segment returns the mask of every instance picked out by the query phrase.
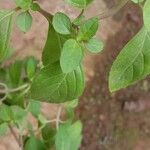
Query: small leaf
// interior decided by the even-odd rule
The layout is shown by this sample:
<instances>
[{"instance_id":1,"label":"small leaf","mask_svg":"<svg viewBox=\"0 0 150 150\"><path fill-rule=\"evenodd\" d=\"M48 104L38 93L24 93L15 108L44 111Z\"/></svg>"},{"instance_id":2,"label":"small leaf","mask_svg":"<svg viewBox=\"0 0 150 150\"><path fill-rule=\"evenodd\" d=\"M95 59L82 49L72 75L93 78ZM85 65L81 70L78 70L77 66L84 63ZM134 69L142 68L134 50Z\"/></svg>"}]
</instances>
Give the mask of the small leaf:
<instances>
[{"instance_id":1,"label":"small leaf","mask_svg":"<svg viewBox=\"0 0 150 150\"><path fill-rule=\"evenodd\" d=\"M75 123L71 125L72 124L68 124L62 125L60 126L58 131L57 131L55 144L56 146L56 150L78 150L81 143L82 136L81 133L82 129L82 125L80 121L79 121L75 122Z\"/></svg>"},{"instance_id":2,"label":"small leaf","mask_svg":"<svg viewBox=\"0 0 150 150\"><path fill-rule=\"evenodd\" d=\"M8 127L7 123L3 123L1 124L0 125L0 136L4 136L6 134Z\"/></svg>"},{"instance_id":3,"label":"small leaf","mask_svg":"<svg viewBox=\"0 0 150 150\"><path fill-rule=\"evenodd\" d=\"M46 67L41 70L35 77L31 86L31 97L36 100L45 101L53 103L62 103L64 102L73 100L77 98L82 94L84 87L84 80L83 73L80 67L79 67L75 70L73 72L69 73L66 74L62 73L61 67L60 67L59 63L54 63L56 64L46 66Z\"/></svg>"},{"instance_id":4,"label":"small leaf","mask_svg":"<svg viewBox=\"0 0 150 150\"><path fill-rule=\"evenodd\" d=\"M22 61L16 61L16 62L12 64L9 68L9 80L12 87L17 87L19 84L21 79L22 65Z\"/></svg>"},{"instance_id":5,"label":"small leaf","mask_svg":"<svg viewBox=\"0 0 150 150\"><path fill-rule=\"evenodd\" d=\"M39 101L30 100L29 106L28 110L36 117L38 117L41 111L41 106Z\"/></svg>"},{"instance_id":6,"label":"small leaf","mask_svg":"<svg viewBox=\"0 0 150 150\"><path fill-rule=\"evenodd\" d=\"M109 78L109 86L111 91L115 91L128 86L129 85L133 84L137 81L144 78L149 74L150 74L150 49L149 45L150 41L150 32L149 32L144 28L142 28L138 34L126 45L120 53L115 61L112 66Z\"/></svg>"},{"instance_id":7,"label":"small leaf","mask_svg":"<svg viewBox=\"0 0 150 150\"><path fill-rule=\"evenodd\" d=\"M94 18L90 19L83 23L80 27L77 39L80 41L87 41L91 39L96 33L98 29L99 23L98 24L98 19L97 18Z\"/></svg>"},{"instance_id":8,"label":"small leaf","mask_svg":"<svg viewBox=\"0 0 150 150\"><path fill-rule=\"evenodd\" d=\"M143 12L144 24L148 31L149 30L150 32L150 0L146 0L145 4L144 5Z\"/></svg>"},{"instance_id":9,"label":"small leaf","mask_svg":"<svg viewBox=\"0 0 150 150\"><path fill-rule=\"evenodd\" d=\"M28 10L29 9L32 3L32 0L14 0L17 6L23 8L21 9Z\"/></svg>"},{"instance_id":10,"label":"small leaf","mask_svg":"<svg viewBox=\"0 0 150 150\"><path fill-rule=\"evenodd\" d=\"M74 70L79 66L80 66L83 56L83 50L81 46L75 41L77 40L71 39L70 39L66 41L63 47L63 48L60 60L60 64L62 69L64 73L68 73L73 71Z\"/></svg>"},{"instance_id":11,"label":"small leaf","mask_svg":"<svg viewBox=\"0 0 150 150\"><path fill-rule=\"evenodd\" d=\"M59 12L55 14L53 18L53 22L52 23L54 28L57 32L61 34L65 34L66 35L71 33L71 23L70 18L63 13Z\"/></svg>"},{"instance_id":12,"label":"small leaf","mask_svg":"<svg viewBox=\"0 0 150 150\"><path fill-rule=\"evenodd\" d=\"M10 35L12 24L12 16L14 12L12 11L0 10L0 62L7 57L9 46Z\"/></svg>"},{"instance_id":13,"label":"small leaf","mask_svg":"<svg viewBox=\"0 0 150 150\"><path fill-rule=\"evenodd\" d=\"M16 22L18 27L21 31L25 32L29 31L30 27L31 29L32 21L32 17L28 11L24 11L26 12L23 12L17 16L17 18Z\"/></svg>"},{"instance_id":14,"label":"small leaf","mask_svg":"<svg viewBox=\"0 0 150 150\"><path fill-rule=\"evenodd\" d=\"M25 144L25 148L23 149L28 150L45 150L45 146L43 142L35 137L33 136L31 136L27 141Z\"/></svg>"},{"instance_id":15,"label":"small leaf","mask_svg":"<svg viewBox=\"0 0 150 150\"><path fill-rule=\"evenodd\" d=\"M92 39L90 40L86 43L85 44L86 48L92 53L97 53L101 52L104 46L102 42L96 39Z\"/></svg>"},{"instance_id":16,"label":"small leaf","mask_svg":"<svg viewBox=\"0 0 150 150\"><path fill-rule=\"evenodd\" d=\"M25 66L27 77L30 79L32 79L35 74L37 66L37 62L34 57L29 57L28 59L27 57L26 64L26 68Z\"/></svg>"}]
</instances>

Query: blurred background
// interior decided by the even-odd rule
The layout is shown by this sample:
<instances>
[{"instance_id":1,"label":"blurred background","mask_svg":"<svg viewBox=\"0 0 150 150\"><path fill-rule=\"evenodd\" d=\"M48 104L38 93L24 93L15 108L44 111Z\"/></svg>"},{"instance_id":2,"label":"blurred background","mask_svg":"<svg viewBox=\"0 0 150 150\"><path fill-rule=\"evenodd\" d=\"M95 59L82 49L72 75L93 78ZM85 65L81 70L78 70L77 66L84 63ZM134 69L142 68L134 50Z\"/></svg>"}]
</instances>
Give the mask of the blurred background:
<instances>
[{"instance_id":1,"label":"blurred background","mask_svg":"<svg viewBox=\"0 0 150 150\"><path fill-rule=\"evenodd\" d=\"M84 128L83 131L83 141L80 150L150 150L150 86L148 78L143 80L132 86L112 94L108 91L108 77L111 65L117 55L124 46L139 30L142 25L142 13L140 7L130 2L114 16L100 21L100 27L97 36L103 40L105 44L105 47L102 53L98 55L87 55L84 61L86 80L86 88L84 93L80 100L78 108L76 109L76 113L83 123ZM14 52L8 63L12 62L13 60L22 58L33 55L40 59L41 57L41 51L45 42L48 26L47 20L37 13L33 13L34 20L33 23L32 28L28 33L24 34L22 33L14 26L11 42ZM52 13L59 11L65 12L73 18L79 14L78 10L73 9L64 3L63 0L38 0L42 7L46 10ZM120 0L95 0L93 4L86 11L86 16L91 17L102 12L107 9L112 7ZM15 141L9 133L6 137L0 137L0 150L19 150ZM43 111L48 117L54 116L58 106L53 105L44 104ZM0 9L9 8L15 8L13 0L0 0Z\"/></svg>"}]
</instances>

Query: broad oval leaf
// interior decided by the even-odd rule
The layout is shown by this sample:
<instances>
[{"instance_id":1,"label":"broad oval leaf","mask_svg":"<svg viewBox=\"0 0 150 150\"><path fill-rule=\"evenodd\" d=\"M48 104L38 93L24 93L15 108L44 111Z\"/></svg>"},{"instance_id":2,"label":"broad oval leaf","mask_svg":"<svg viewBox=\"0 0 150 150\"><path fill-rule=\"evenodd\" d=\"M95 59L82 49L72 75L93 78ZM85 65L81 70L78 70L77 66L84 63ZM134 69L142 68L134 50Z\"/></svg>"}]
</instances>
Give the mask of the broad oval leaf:
<instances>
[{"instance_id":1,"label":"broad oval leaf","mask_svg":"<svg viewBox=\"0 0 150 150\"><path fill-rule=\"evenodd\" d=\"M10 35L12 24L12 16L14 12L12 11L0 10L0 61L2 61L7 55L9 43Z\"/></svg>"},{"instance_id":2,"label":"broad oval leaf","mask_svg":"<svg viewBox=\"0 0 150 150\"><path fill-rule=\"evenodd\" d=\"M53 103L62 103L64 102L73 100L80 96L82 94L84 87L84 80L83 73L81 67L79 67L75 70L70 73L66 73L66 74L62 72L61 68L59 63L54 63L56 64L49 65L42 69L35 77L31 86L31 97L36 100L43 101L45 101Z\"/></svg>"},{"instance_id":3,"label":"broad oval leaf","mask_svg":"<svg viewBox=\"0 0 150 150\"><path fill-rule=\"evenodd\" d=\"M63 13L59 12L54 15L52 23L54 28L57 32L61 34L65 34L66 35L71 33L71 22L70 18Z\"/></svg>"},{"instance_id":4,"label":"broad oval leaf","mask_svg":"<svg viewBox=\"0 0 150 150\"><path fill-rule=\"evenodd\" d=\"M112 66L109 78L109 86L111 91L115 91L120 89L123 88L127 87L127 86L132 84L139 80L145 78L149 73L150 75L150 45L149 47L150 39L150 32L149 32L144 28L142 28L140 32L126 45L120 53L115 61Z\"/></svg>"},{"instance_id":5,"label":"broad oval leaf","mask_svg":"<svg viewBox=\"0 0 150 150\"><path fill-rule=\"evenodd\" d=\"M144 5L143 12L144 24L148 31L149 30L150 32L150 0L146 0L145 4Z\"/></svg>"},{"instance_id":6,"label":"broad oval leaf","mask_svg":"<svg viewBox=\"0 0 150 150\"><path fill-rule=\"evenodd\" d=\"M32 18L31 14L27 11L26 11L24 12L23 12L17 16L17 18L16 22L18 27L21 31L25 32L29 31L30 27L31 29L32 22Z\"/></svg>"},{"instance_id":7,"label":"broad oval leaf","mask_svg":"<svg viewBox=\"0 0 150 150\"><path fill-rule=\"evenodd\" d=\"M83 41L81 40L86 41L87 41L91 39L96 33L98 29L99 23L98 24L98 19L97 18L93 18L91 19L90 19L84 22L80 27L77 39L80 41Z\"/></svg>"},{"instance_id":8,"label":"broad oval leaf","mask_svg":"<svg viewBox=\"0 0 150 150\"><path fill-rule=\"evenodd\" d=\"M77 41L73 39L68 39L70 40L67 40L64 44L61 55L60 60L60 64L63 72L66 73L70 72L74 70L79 66L80 66L83 56L83 50L82 48Z\"/></svg>"},{"instance_id":9,"label":"broad oval leaf","mask_svg":"<svg viewBox=\"0 0 150 150\"><path fill-rule=\"evenodd\" d=\"M78 150L81 143L82 137L81 133L82 129L82 125L80 121L79 121L75 122L75 123L71 125L72 124L68 124L60 125L60 126L57 132L56 137L55 146L56 144L56 150Z\"/></svg>"},{"instance_id":10,"label":"broad oval leaf","mask_svg":"<svg viewBox=\"0 0 150 150\"><path fill-rule=\"evenodd\" d=\"M96 54L94 53L98 53L101 52L104 46L103 42L93 38L91 39L86 43L85 42L85 46L90 52Z\"/></svg>"}]
</instances>

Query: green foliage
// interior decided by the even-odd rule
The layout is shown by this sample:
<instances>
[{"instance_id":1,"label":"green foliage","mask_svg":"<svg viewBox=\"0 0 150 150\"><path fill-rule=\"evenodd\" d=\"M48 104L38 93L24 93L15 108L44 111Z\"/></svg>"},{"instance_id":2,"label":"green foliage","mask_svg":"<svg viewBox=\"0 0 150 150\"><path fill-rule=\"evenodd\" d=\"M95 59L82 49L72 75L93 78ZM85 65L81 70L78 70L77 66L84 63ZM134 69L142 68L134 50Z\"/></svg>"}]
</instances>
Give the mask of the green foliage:
<instances>
[{"instance_id":1,"label":"green foliage","mask_svg":"<svg viewBox=\"0 0 150 150\"><path fill-rule=\"evenodd\" d=\"M27 11L20 13L17 17L16 24L17 22L17 25L21 31L26 32L31 28L32 22L32 17L28 11Z\"/></svg>"},{"instance_id":2,"label":"green foliage","mask_svg":"<svg viewBox=\"0 0 150 150\"><path fill-rule=\"evenodd\" d=\"M7 133L7 128L12 131L15 127L23 139L22 143L25 150L43 150L56 148L56 150L78 150L81 143L82 135L82 123L76 119L74 110L78 103L78 98L82 95L84 88L84 74L82 70L82 63L87 50L94 54L102 51L104 44L95 37L97 31L99 27L99 17L94 17L87 19L84 15L86 7L94 0L63 0L70 5L79 8L79 14L75 19L70 18L65 13L57 12L54 16L41 8L37 1L27 0L14 0L16 8L10 11L6 10L0 10L0 61L1 65L0 72L0 135ZM150 0L131 0L143 7L143 14L144 26L134 38L126 44L126 45L117 57L112 66L109 77L109 85L110 91L115 91L126 87L144 78L150 74L150 4ZM47 19L49 27L46 41L42 53L42 62L39 62L32 56L19 61L15 60L9 65L5 66L4 60L8 59L7 55L10 48L9 43L13 14L18 14L17 19L13 19L21 31L28 32L32 25L32 14L34 10L34 13L39 12ZM59 104L63 105L65 110L65 121L61 121L61 109L58 108L57 117L49 121L41 112L41 103L43 102ZM28 120L29 114L36 119L38 124L37 129Z\"/></svg>"}]
</instances>

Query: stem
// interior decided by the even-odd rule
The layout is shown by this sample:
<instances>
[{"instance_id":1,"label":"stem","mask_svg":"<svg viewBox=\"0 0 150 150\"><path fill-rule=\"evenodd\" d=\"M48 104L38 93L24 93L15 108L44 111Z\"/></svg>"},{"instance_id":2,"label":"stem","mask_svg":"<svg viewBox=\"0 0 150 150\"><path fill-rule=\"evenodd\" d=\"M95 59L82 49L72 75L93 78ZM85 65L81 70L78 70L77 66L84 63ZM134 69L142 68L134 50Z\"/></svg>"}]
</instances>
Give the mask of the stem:
<instances>
[{"instance_id":1,"label":"stem","mask_svg":"<svg viewBox=\"0 0 150 150\"><path fill-rule=\"evenodd\" d=\"M52 20L53 15L46 11L41 8L37 11L40 13L49 21L51 22Z\"/></svg>"},{"instance_id":2,"label":"stem","mask_svg":"<svg viewBox=\"0 0 150 150\"><path fill-rule=\"evenodd\" d=\"M57 116L56 119L56 128L58 131L59 127L60 119L62 109L61 105L58 110Z\"/></svg>"},{"instance_id":3,"label":"stem","mask_svg":"<svg viewBox=\"0 0 150 150\"><path fill-rule=\"evenodd\" d=\"M99 14L94 17L97 17L99 20L104 19L110 17L114 15L122 8L126 5L129 0L120 0L120 2L110 9L108 9L100 14Z\"/></svg>"}]
</instances>

